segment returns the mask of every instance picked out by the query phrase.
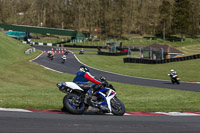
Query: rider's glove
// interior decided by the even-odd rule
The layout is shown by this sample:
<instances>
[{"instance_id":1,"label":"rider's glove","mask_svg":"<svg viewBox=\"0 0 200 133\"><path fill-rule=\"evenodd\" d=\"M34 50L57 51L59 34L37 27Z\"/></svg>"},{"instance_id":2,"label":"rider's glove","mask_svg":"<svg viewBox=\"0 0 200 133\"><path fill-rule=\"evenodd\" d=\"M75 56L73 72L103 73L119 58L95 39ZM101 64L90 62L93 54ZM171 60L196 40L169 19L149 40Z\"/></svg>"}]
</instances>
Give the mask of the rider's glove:
<instances>
[{"instance_id":1,"label":"rider's glove","mask_svg":"<svg viewBox=\"0 0 200 133\"><path fill-rule=\"evenodd\" d=\"M108 83L106 82L102 82L102 86L104 87L107 86Z\"/></svg>"}]
</instances>

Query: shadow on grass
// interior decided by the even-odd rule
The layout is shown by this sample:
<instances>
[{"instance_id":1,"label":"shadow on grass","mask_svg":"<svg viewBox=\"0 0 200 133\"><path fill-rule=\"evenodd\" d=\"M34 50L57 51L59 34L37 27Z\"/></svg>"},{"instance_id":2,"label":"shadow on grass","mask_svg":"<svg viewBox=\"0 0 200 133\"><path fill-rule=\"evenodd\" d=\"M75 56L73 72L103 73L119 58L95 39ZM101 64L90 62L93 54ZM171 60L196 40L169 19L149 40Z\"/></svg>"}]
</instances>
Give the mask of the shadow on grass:
<instances>
[{"instance_id":1,"label":"shadow on grass","mask_svg":"<svg viewBox=\"0 0 200 133\"><path fill-rule=\"evenodd\" d=\"M165 38L166 41L175 42L180 42L181 40L181 38L180 37L167 35ZM152 40L163 39L163 38L162 34L156 34L155 37L143 37L148 40Z\"/></svg>"}]
</instances>

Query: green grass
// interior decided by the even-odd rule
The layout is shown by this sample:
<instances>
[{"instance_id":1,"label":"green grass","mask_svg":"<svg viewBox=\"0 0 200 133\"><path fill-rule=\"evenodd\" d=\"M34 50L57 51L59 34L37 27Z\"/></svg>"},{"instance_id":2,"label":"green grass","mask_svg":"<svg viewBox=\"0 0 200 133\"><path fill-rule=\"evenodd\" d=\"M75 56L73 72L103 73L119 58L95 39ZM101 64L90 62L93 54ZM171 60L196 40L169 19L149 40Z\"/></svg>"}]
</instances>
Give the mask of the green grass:
<instances>
[{"instance_id":1,"label":"green grass","mask_svg":"<svg viewBox=\"0 0 200 133\"><path fill-rule=\"evenodd\" d=\"M3 33L0 33L0 107L9 108L39 109L60 109L62 106L62 100L65 94L60 92L56 87L56 83L61 82L68 81L72 81L75 75L67 74L62 74L58 73L45 69L39 65L28 61L34 58L42 52L37 50L37 51L28 55L25 55L24 52L29 46L21 43L4 35ZM200 111L200 93L195 92L174 90L162 88L151 87L141 86L111 82L117 90L118 96L125 104L127 111L193 111ZM132 64L135 70L141 70L140 66ZM103 68L110 68L107 65L112 65L112 63L106 65L103 65ZM89 55L94 59L98 61L98 57ZM109 56L110 60L116 61L118 60L114 58ZM85 55L79 55L83 57L85 56L86 60L91 59ZM144 69L142 73L148 72L148 69ZM104 57L105 60L109 57ZM98 56L102 58L104 56ZM144 65L143 68L147 68ZM116 64L113 62L115 67ZM175 66L179 64L174 64Z\"/></svg>"},{"instance_id":2,"label":"green grass","mask_svg":"<svg viewBox=\"0 0 200 133\"><path fill-rule=\"evenodd\" d=\"M127 111L140 111L151 112L158 111L171 112L176 111L180 112L193 111L200 111L199 108L200 103L199 102L200 98L199 97L200 94L195 92L183 91L174 90L161 88L151 87L142 86L130 85L125 84L113 83L114 86L119 87L117 90L118 90L118 96L125 104L127 108Z\"/></svg>"},{"instance_id":3,"label":"green grass","mask_svg":"<svg viewBox=\"0 0 200 133\"><path fill-rule=\"evenodd\" d=\"M29 62L29 60L35 58L42 51L37 51L36 53L32 53L28 55L25 55L24 52L29 46L21 43L4 35L0 33L1 38L0 41L0 69L1 67L0 74L0 107L15 108L32 108L39 109L60 108L62 105L62 99L65 93L60 93L57 88L56 85L57 82L71 81L73 79L73 75L67 74L61 74L50 71L45 69L38 65L34 63Z\"/></svg>"},{"instance_id":4,"label":"green grass","mask_svg":"<svg viewBox=\"0 0 200 133\"><path fill-rule=\"evenodd\" d=\"M200 44L193 44L195 45L184 46L177 48L180 50L184 52L184 56L192 55L196 54L200 54Z\"/></svg>"}]
</instances>

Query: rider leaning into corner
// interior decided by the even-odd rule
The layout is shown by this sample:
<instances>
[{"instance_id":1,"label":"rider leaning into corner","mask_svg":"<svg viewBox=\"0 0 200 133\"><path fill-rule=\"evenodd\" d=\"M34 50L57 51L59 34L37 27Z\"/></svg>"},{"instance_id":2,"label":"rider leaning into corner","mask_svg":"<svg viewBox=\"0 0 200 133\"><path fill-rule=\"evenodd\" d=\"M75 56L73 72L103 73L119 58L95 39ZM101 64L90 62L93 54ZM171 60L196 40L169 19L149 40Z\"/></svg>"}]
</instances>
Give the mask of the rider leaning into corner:
<instances>
[{"instance_id":1,"label":"rider leaning into corner","mask_svg":"<svg viewBox=\"0 0 200 133\"><path fill-rule=\"evenodd\" d=\"M94 90L95 93L99 88L99 85L103 85L104 83L101 81L100 81L93 76L89 73L89 69L87 67L83 66L81 66L79 71L76 73L76 77L74 78L73 82L78 84L79 83L81 82L82 83L90 81L91 82L96 84L92 87Z\"/></svg>"},{"instance_id":2,"label":"rider leaning into corner","mask_svg":"<svg viewBox=\"0 0 200 133\"><path fill-rule=\"evenodd\" d=\"M50 57L51 56L55 56L55 53L52 51L48 51L48 56Z\"/></svg>"}]
</instances>

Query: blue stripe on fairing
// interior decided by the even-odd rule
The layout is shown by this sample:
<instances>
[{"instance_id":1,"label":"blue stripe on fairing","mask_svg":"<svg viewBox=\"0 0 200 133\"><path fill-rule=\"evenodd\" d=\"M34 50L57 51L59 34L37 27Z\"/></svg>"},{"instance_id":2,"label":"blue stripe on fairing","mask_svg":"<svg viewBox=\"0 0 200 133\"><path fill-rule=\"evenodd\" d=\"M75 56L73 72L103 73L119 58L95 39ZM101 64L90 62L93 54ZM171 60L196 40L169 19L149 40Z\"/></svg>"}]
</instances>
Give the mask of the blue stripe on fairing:
<instances>
[{"instance_id":1,"label":"blue stripe on fairing","mask_svg":"<svg viewBox=\"0 0 200 133\"><path fill-rule=\"evenodd\" d=\"M105 89L98 90L101 92L106 91L111 89L103 88Z\"/></svg>"},{"instance_id":2,"label":"blue stripe on fairing","mask_svg":"<svg viewBox=\"0 0 200 133\"><path fill-rule=\"evenodd\" d=\"M100 105L107 105L106 99L104 102L100 103Z\"/></svg>"}]
</instances>

